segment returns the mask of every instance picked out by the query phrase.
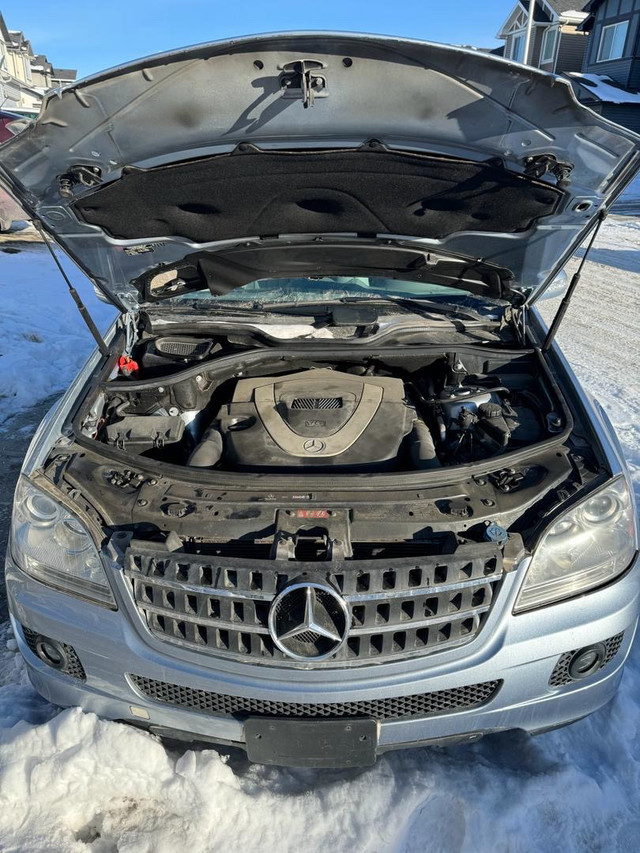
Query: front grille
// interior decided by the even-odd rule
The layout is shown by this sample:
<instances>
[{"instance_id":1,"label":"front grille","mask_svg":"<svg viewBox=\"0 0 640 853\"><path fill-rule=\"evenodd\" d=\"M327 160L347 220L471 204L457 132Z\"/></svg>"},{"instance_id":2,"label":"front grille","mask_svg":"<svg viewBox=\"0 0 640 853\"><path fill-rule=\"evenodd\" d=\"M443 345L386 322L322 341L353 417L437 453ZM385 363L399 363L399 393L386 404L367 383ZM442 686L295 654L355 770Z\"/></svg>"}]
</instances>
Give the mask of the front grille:
<instances>
[{"instance_id":1,"label":"front grille","mask_svg":"<svg viewBox=\"0 0 640 853\"><path fill-rule=\"evenodd\" d=\"M268 615L273 598L294 579L328 582L343 595L350 613L349 639L334 656L316 666L371 664L426 653L464 644L476 636L487 619L503 574L501 553L493 543L459 547L453 555L346 561L325 563L272 560L267 561L161 552L136 543L136 550L129 549L125 558L125 570L137 608L150 630L157 638L220 656L239 658L258 663L296 666L294 662L276 647L268 631Z\"/></svg>"},{"instance_id":2,"label":"front grille","mask_svg":"<svg viewBox=\"0 0 640 853\"><path fill-rule=\"evenodd\" d=\"M325 397L323 398L296 398L292 400L291 408L301 410L316 410L335 409L342 408L343 402L341 397Z\"/></svg>"},{"instance_id":3,"label":"front grille","mask_svg":"<svg viewBox=\"0 0 640 853\"><path fill-rule=\"evenodd\" d=\"M130 674L129 679L142 695L153 700L212 715L239 717L247 716L315 718L368 717L379 721L420 717L478 707L493 698L501 684L498 680L446 690L407 696L349 702L317 703L300 703L266 700L221 694L191 688Z\"/></svg>"},{"instance_id":4,"label":"front grille","mask_svg":"<svg viewBox=\"0 0 640 853\"><path fill-rule=\"evenodd\" d=\"M565 685L573 682L574 680L569 673L569 667L572 659L579 650L578 649L562 654L553 671L549 681L550 686L556 687ZM610 662L615 656L619 650L623 639L623 632L604 641L605 653L600 669Z\"/></svg>"},{"instance_id":5,"label":"front grille","mask_svg":"<svg viewBox=\"0 0 640 853\"><path fill-rule=\"evenodd\" d=\"M82 680L86 680L86 676L85 671L73 647L63 643L60 643L66 653L68 662L67 666L59 671L63 672L74 678ZM27 645L34 655L38 656L37 649L37 640L41 635L37 632L21 625L24 636Z\"/></svg>"}]
</instances>

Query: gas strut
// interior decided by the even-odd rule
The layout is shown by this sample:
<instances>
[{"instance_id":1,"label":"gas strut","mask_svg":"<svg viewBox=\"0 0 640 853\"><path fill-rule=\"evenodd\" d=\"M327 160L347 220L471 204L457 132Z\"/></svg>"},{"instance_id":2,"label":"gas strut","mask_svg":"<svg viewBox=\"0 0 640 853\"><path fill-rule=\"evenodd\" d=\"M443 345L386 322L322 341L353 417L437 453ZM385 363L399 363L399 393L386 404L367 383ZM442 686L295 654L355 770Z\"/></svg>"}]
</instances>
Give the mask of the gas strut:
<instances>
[{"instance_id":1,"label":"gas strut","mask_svg":"<svg viewBox=\"0 0 640 853\"><path fill-rule=\"evenodd\" d=\"M42 228L36 225L37 230L39 231L45 244L65 282L72 297L84 321L96 342L100 353L104 356L109 355L109 350L105 342L76 290L69 279L53 249L46 234Z\"/></svg>"},{"instance_id":2,"label":"gas strut","mask_svg":"<svg viewBox=\"0 0 640 853\"><path fill-rule=\"evenodd\" d=\"M547 352L553 341L558 328L564 317L568 308L573 294L580 280L583 268L603 222L606 216L606 211L603 210L599 215L591 234L589 242L581 259L578 267L571 280L565 295L562 300L557 312L553 319L541 349L543 353Z\"/></svg>"}]
</instances>

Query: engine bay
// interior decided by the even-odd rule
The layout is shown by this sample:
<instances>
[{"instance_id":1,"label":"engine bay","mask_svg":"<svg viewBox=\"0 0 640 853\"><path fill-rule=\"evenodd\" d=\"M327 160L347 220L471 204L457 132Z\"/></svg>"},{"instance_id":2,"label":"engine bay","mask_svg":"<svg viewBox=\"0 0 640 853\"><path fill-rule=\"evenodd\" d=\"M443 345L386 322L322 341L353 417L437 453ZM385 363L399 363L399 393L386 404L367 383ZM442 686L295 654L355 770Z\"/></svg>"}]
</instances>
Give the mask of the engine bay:
<instances>
[{"instance_id":1,"label":"engine bay","mask_svg":"<svg viewBox=\"0 0 640 853\"><path fill-rule=\"evenodd\" d=\"M306 345L279 350L255 349L231 351L218 341L197 339L170 340L171 358L183 361L179 368L159 376L159 367L169 343L158 337L145 350L134 372L121 369L104 382L81 418L81 434L124 453L194 469L231 472L349 474L432 470L502 457L567 433L571 426L569 411L534 350L484 351L466 347L455 352L416 347L375 352L332 352L329 345Z\"/></svg>"}]
</instances>

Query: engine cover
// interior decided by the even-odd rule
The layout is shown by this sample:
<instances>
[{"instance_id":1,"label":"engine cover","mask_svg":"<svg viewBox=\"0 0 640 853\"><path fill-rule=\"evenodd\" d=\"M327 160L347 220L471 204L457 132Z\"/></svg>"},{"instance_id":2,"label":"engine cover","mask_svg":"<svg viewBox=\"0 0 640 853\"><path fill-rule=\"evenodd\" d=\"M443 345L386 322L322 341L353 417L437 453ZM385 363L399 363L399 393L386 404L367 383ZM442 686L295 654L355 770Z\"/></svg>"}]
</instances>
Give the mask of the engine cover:
<instances>
[{"instance_id":1,"label":"engine cover","mask_svg":"<svg viewBox=\"0 0 640 853\"><path fill-rule=\"evenodd\" d=\"M411 430L417 412L406 403L404 384L399 378L355 376L328 369L315 369L277 377L262 377L238 381L231 402L220 411L218 427L224 438L224 460L232 466L258 468L279 467L328 467L341 466L362 470L394 467L403 439Z\"/></svg>"}]
</instances>

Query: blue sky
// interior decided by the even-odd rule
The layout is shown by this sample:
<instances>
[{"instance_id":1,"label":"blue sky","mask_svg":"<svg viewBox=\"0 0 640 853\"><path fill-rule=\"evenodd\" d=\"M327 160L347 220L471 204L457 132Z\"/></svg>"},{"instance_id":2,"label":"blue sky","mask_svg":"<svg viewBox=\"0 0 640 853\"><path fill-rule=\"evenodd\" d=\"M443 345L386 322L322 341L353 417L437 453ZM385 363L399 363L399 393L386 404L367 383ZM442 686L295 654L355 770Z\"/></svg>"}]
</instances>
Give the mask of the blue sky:
<instances>
[{"instance_id":1,"label":"blue sky","mask_svg":"<svg viewBox=\"0 0 640 853\"><path fill-rule=\"evenodd\" d=\"M496 46L495 34L514 3L508 0L383 0L234 0L109 0L0 0L0 8L9 29L23 29L38 52L46 53L56 67L76 67L83 76L120 63L163 50L235 35L294 29L324 29L394 34L436 41L483 46Z\"/></svg>"}]
</instances>

